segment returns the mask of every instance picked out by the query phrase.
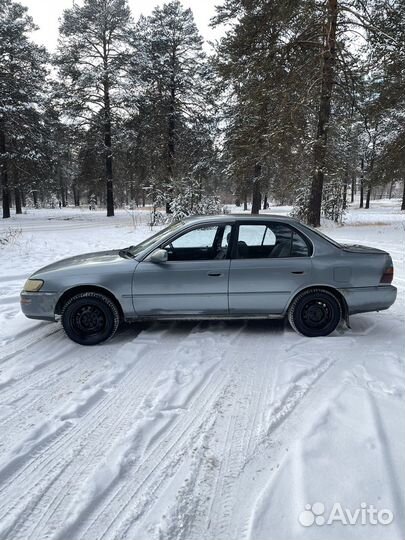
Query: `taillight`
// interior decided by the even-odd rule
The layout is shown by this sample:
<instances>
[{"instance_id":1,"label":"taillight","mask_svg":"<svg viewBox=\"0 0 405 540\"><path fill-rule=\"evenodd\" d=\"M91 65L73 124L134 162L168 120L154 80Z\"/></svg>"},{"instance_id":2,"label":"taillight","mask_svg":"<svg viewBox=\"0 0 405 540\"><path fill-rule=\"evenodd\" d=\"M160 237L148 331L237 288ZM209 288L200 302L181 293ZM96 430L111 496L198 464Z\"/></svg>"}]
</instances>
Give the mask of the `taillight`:
<instances>
[{"instance_id":1,"label":"taillight","mask_svg":"<svg viewBox=\"0 0 405 540\"><path fill-rule=\"evenodd\" d=\"M387 284L391 284L393 280L394 274L394 270L393 266L389 266L391 267L386 268L383 273L381 278L380 283Z\"/></svg>"}]
</instances>

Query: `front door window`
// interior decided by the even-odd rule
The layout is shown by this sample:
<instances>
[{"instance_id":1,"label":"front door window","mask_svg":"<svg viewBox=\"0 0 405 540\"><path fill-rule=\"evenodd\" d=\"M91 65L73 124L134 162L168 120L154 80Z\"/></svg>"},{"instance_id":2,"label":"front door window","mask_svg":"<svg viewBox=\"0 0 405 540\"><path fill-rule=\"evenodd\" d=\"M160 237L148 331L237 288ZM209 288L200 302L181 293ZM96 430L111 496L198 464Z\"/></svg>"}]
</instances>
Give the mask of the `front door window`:
<instances>
[{"instance_id":1,"label":"front door window","mask_svg":"<svg viewBox=\"0 0 405 540\"><path fill-rule=\"evenodd\" d=\"M223 241L225 229L230 228L220 225L210 225L196 228L183 234L171 242L162 247L168 251L168 261L175 261L211 260L225 258L226 254L225 245Z\"/></svg>"}]
</instances>

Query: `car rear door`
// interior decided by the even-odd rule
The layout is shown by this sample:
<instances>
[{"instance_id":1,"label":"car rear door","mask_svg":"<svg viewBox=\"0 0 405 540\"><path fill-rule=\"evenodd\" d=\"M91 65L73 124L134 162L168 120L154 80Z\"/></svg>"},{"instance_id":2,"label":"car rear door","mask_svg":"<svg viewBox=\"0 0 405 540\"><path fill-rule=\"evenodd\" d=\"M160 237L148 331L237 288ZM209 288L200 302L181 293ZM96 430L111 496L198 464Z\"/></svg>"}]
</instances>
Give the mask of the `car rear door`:
<instances>
[{"instance_id":1,"label":"car rear door","mask_svg":"<svg viewBox=\"0 0 405 540\"><path fill-rule=\"evenodd\" d=\"M256 221L241 221L237 225L230 269L229 286L229 309L231 315L256 314L279 314L283 313L292 294L302 288L311 283L312 265L311 261L312 247L310 242L299 232L289 225L278 222Z\"/></svg>"},{"instance_id":2,"label":"car rear door","mask_svg":"<svg viewBox=\"0 0 405 540\"><path fill-rule=\"evenodd\" d=\"M169 257L168 262L156 264L147 260L140 262L134 273L132 291L134 309L139 316L147 316L228 315L228 288L230 260L228 254L228 241L230 237L231 225L215 224L194 226L186 232L180 234L160 248L167 249Z\"/></svg>"}]
</instances>

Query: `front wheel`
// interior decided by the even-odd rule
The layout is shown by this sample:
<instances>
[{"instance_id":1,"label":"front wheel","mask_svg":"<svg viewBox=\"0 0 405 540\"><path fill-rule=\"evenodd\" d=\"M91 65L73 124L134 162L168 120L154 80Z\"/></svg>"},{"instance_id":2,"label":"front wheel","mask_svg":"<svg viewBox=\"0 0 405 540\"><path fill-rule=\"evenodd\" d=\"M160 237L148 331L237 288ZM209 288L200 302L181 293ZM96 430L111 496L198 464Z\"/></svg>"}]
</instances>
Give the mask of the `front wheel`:
<instances>
[{"instance_id":1,"label":"front wheel","mask_svg":"<svg viewBox=\"0 0 405 540\"><path fill-rule=\"evenodd\" d=\"M119 325L120 319L117 307L113 301L103 294L91 292L86 292L75 295L67 301L63 308L61 316L61 321L64 329L69 338L82 345L95 345L104 342L113 337Z\"/></svg>"},{"instance_id":2,"label":"front wheel","mask_svg":"<svg viewBox=\"0 0 405 540\"><path fill-rule=\"evenodd\" d=\"M312 289L314 290L305 291L297 296L293 301L288 312L288 318L290 323L294 330L303 335L309 337L327 336L335 330L340 322L342 315L342 308L340 303L336 297L328 291L320 289Z\"/></svg>"}]
</instances>

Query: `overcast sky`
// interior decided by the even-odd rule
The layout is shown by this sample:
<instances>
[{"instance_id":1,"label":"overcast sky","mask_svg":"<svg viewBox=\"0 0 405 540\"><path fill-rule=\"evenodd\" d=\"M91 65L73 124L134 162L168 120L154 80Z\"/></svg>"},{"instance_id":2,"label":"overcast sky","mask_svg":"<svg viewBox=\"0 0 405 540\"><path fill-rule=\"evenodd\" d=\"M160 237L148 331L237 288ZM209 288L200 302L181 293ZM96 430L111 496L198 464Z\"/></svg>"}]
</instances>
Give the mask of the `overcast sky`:
<instances>
[{"instance_id":1,"label":"overcast sky","mask_svg":"<svg viewBox=\"0 0 405 540\"><path fill-rule=\"evenodd\" d=\"M63 10L72 6L72 0L19 0L20 3L28 7L30 13L39 29L34 34L35 41L46 46L53 52L56 48L58 33L58 19L62 14ZM215 13L215 5L221 4L221 0L180 0L184 7L192 9L198 29L204 38L212 41L220 37L223 32L221 29L210 29L209 24L210 19ZM149 15L155 6L164 4L165 0L128 0L135 21L142 14Z\"/></svg>"}]
</instances>

